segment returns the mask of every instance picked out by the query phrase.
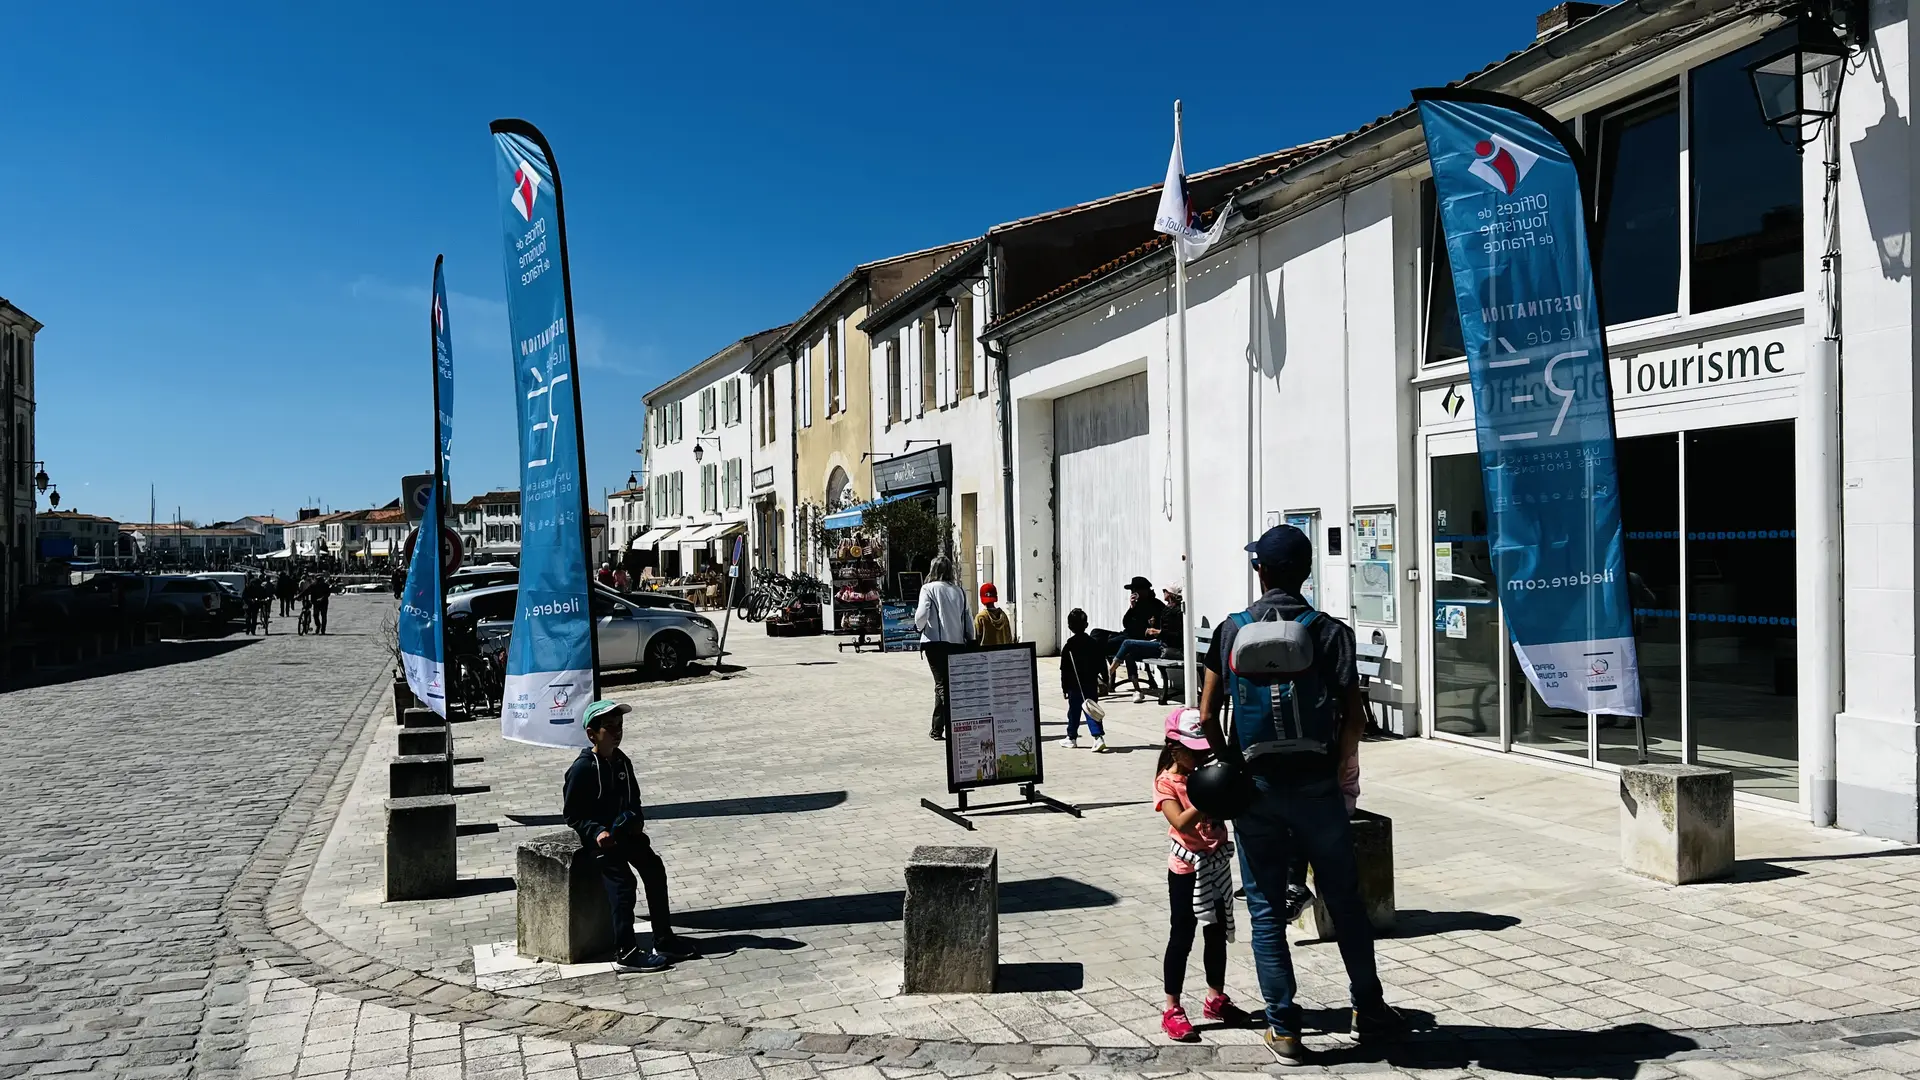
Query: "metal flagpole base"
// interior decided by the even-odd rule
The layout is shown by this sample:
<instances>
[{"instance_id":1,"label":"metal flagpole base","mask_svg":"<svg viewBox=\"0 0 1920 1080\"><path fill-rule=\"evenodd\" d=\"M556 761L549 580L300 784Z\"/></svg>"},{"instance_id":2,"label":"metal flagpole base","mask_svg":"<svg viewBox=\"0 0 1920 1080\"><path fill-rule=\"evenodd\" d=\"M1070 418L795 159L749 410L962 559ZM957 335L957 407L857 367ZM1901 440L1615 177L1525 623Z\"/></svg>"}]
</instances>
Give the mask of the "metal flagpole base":
<instances>
[{"instance_id":1,"label":"metal flagpole base","mask_svg":"<svg viewBox=\"0 0 1920 1080\"><path fill-rule=\"evenodd\" d=\"M1038 791L1034 783L1022 783L1020 787L1021 799L969 806L968 791L958 792L958 808L947 807L924 798L920 801L923 807L970 831L976 828L975 824L961 815L974 811L1026 805L1040 805L1079 818L1084 817L1081 809L1074 805L1058 800Z\"/></svg>"}]
</instances>

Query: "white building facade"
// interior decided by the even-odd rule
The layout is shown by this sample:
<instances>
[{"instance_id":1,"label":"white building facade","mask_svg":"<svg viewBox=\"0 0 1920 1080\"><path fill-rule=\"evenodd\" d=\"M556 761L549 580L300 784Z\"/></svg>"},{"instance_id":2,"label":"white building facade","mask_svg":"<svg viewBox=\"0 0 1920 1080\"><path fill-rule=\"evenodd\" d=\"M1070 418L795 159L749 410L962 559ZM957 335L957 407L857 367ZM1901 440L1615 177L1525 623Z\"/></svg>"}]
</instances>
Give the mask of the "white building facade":
<instances>
[{"instance_id":1,"label":"white building facade","mask_svg":"<svg viewBox=\"0 0 1920 1080\"><path fill-rule=\"evenodd\" d=\"M748 368L762 334L737 341L647 394L646 488L650 497L650 528L634 542L636 548L654 553L650 565L660 577L691 575L731 560L733 539L746 535L748 518L747 495L752 429L747 420Z\"/></svg>"},{"instance_id":2,"label":"white building facade","mask_svg":"<svg viewBox=\"0 0 1920 1080\"><path fill-rule=\"evenodd\" d=\"M794 408L794 361L777 339L751 361L749 398L752 417L751 448L749 456L750 543L754 566L784 573L797 567L793 517L795 455Z\"/></svg>"},{"instance_id":3,"label":"white building facade","mask_svg":"<svg viewBox=\"0 0 1920 1080\"><path fill-rule=\"evenodd\" d=\"M618 565L624 566L631 544L642 536L649 528L650 517L645 485L637 482L637 475L634 484L608 495L606 511L608 523L605 544L609 557Z\"/></svg>"},{"instance_id":4,"label":"white building facade","mask_svg":"<svg viewBox=\"0 0 1920 1080\"><path fill-rule=\"evenodd\" d=\"M878 309L858 326L872 341L870 380L872 440L871 490L875 499L921 498L947 522L959 583L976 607L980 584L998 581L1006 547L1001 386L979 334L994 317L986 274L988 245L984 238ZM1004 590L1001 595L1011 609L1016 597Z\"/></svg>"},{"instance_id":5,"label":"white building facade","mask_svg":"<svg viewBox=\"0 0 1920 1080\"><path fill-rule=\"evenodd\" d=\"M1572 124L1595 162L1596 276L1607 321L1623 511L1652 759L1730 768L1740 800L1793 808L1813 821L1911 841L1920 838L1915 646L1914 297L1908 241L1915 188L1907 3L1873 3L1869 56L1852 62L1831 136L1798 155L1761 122L1747 69L1779 46L1779 17L1732 1L1615 5L1466 81L1466 86L1522 95ZM1468 379L1417 118L1403 111L1233 196L1247 221L1189 271L1188 415L1173 409L1171 259L1163 246L988 329L1009 354L1022 638L1057 647L1066 609L1085 607L1096 625L1116 625L1129 575L1179 581L1181 552L1176 448L1183 424L1192 447L1194 618L1216 625L1256 592L1242 545L1274 523L1296 522L1316 541L1312 600L1388 648L1392 725L1405 733L1606 770L1637 760L1633 722L1545 709L1512 660L1491 565ZM1834 276L1822 278L1828 194L1835 202ZM1838 166L1830 194L1822 159Z\"/></svg>"}]
</instances>

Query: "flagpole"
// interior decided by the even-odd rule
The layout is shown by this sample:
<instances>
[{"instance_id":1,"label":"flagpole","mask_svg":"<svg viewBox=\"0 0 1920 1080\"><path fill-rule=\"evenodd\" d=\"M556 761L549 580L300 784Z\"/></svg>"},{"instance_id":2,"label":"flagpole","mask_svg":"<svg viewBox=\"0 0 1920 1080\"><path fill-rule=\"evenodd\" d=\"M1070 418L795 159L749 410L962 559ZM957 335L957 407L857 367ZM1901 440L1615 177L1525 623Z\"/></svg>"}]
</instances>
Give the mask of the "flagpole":
<instances>
[{"instance_id":1,"label":"flagpole","mask_svg":"<svg viewBox=\"0 0 1920 1080\"><path fill-rule=\"evenodd\" d=\"M1186 259L1180 238L1174 237L1173 242L1176 263L1175 282L1176 322L1174 365L1179 421L1179 458L1181 535L1183 636L1183 698L1185 706L1192 707L1198 704L1197 667L1195 653L1194 618L1192 513L1187 359ZM1180 100L1174 103L1176 147L1182 147L1182 109Z\"/></svg>"}]
</instances>

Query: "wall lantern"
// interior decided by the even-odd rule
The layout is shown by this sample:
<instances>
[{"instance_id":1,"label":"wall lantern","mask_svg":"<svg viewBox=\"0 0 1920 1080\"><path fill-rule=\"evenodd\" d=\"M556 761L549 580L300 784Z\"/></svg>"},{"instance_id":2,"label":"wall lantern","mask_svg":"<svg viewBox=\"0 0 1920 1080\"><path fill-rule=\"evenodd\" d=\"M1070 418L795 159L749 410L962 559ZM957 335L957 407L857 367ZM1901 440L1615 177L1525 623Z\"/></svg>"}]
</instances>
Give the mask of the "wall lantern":
<instances>
[{"instance_id":1,"label":"wall lantern","mask_svg":"<svg viewBox=\"0 0 1920 1080\"><path fill-rule=\"evenodd\" d=\"M631 471L626 482L629 489L636 487L638 483L637 474L632 472Z\"/></svg>"},{"instance_id":2,"label":"wall lantern","mask_svg":"<svg viewBox=\"0 0 1920 1080\"><path fill-rule=\"evenodd\" d=\"M950 330L954 321L956 306L956 300L951 295L943 295L935 302L934 309L937 327L943 333Z\"/></svg>"},{"instance_id":3,"label":"wall lantern","mask_svg":"<svg viewBox=\"0 0 1920 1080\"><path fill-rule=\"evenodd\" d=\"M1836 115L1843 66L1836 68L1863 42L1867 33L1863 0L1802 0L1781 9L1792 20L1781 32L1768 38L1782 47L1747 68L1764 121L1789 145L1804 146L1817 137L1820 125Z\"/></svg>"},{"instance_id":4,"label":"wall lantern","mask_svg":"<svg viewBox=\"0 0 1920 1080\"><path fill-rule=\"evenodd\" d=\"M693 449L693 456L696 464L700 464L704 458L704 443L708 441L713 441L718 445L720 441L717 436L705 436L696 438L696 443Z\"/></svg>"},{"instance_id":5,"label":"wall lantern","mask_svg":"<svg viewBox=\"0 0 1920 1080\"><path fill-rule=\"evenodd\" d=\"M61 501L61 497L57 489L48 494L50 504L53 508L57 509Z\"/></svg>"},{"instance_id":6,"label":"wall lantern","mask_svg":"<svg viewBox=\"0 0 1920 1080\"><path fill-rule=\"evenodd\" d=\"M36 488L39 492L44 494L47 490L50 482L50 478L43 468L34 475L33 480Z\"/></svg>"}]
</instances>

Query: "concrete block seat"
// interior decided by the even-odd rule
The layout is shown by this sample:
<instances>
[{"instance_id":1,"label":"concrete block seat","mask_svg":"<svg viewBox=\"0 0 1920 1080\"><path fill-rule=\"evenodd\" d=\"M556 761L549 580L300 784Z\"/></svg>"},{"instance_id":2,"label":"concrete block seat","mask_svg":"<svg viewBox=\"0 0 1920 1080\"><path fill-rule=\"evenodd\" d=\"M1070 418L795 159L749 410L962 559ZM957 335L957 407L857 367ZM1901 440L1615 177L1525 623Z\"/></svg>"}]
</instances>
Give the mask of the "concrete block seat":
<instances>
[{"instance_id":1,"label":"concrete block seat","mask_svg":"<svg viewBox=\"0 0 1920 1080\"><path fill-rule=\"evenodd\" d=\"M386 803L385 897L389 902L450 897L457 884L457 826L454 799L448 794L417 797L388 799Z\"/></svg>"},{"instance_id":2,"label":"concrete block seat","mask_svg":"<svg viewBox=\"0 0 1920 1080\"><path fill-rule=\"evenodd\" d=\"M518 845L516 864L516 903L517 951L523 956L556 963L569 964L611 959L614 948L611 908L597 866L570 829L541 834Z\"/></svg>"},{"instance_id":3,"label":"concrete block seat","mask_svg":"<svg viewBox=\"0 0 1920 1080\"><path fill-rule=\"evenodd\" d=\"M914 848L907 865L904 910L904 992L910 994L949 993L989 993L995 990L998 962L997 848L924 846Z\"/></svg>"},{"instance_id":4,"label":"concrete block seat","mask_svg":"<svg viewBox=\"0 0 1920 1080\"><path fill-rule=\"evenodd\" d=\"M1360 894L1371 925L1377 934L1390 934L1397 923L1392 820L1384 815L1356 809L1350 817L1359 880ZM1296 926L1322 940L1335 940L1335 925L1318 891L1314 888L1314 901L1295 922ZM1309 872L1310 888L1313 875Z\"/></svg>"},{"instance_id":5,"label":"concrete block seat","mask_svg":"<svg viewBox=\"0 0 1920 1080\"><path fill-rule=\"evenodd\" d=\"M1691 765L1651 764L1621 767L1619 787L1622 867L1631 872L1673 885L1724 878L1734 870L1735 826L1732 773L1728 770Z\"/></svg>"}]
</instances>

